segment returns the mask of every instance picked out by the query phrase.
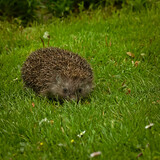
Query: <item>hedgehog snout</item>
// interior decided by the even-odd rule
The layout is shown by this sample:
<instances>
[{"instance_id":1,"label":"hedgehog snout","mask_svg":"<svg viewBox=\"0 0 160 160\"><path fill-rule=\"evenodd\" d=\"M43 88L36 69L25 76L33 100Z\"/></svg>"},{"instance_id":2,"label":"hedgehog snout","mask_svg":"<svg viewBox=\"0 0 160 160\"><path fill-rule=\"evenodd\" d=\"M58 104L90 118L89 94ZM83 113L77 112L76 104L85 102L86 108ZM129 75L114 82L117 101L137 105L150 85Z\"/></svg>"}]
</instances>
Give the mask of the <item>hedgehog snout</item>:
<instances>
[{"instance_id":1,"label":"hedgehog snout","mask_svg":"<svg viewBox=\"0 0 160 160\"><path fill-rule=\"evenodd\" d=\"M78 100L77 96L75 95L70 95L65 99L69 100L74 101Z\"/></svg>"},{"instance_id":2,"label":"hedgehog snout","mask_svg":"<svg viewBox=\"0 0 160 160\"><path fill-rule=\"evenodd\" d=\"M67 88L69 89L63 88L63 96L64 94L63 98L65 99L73 101L71 100L77 100L78 99L78 95L71 89Z\"/></svg>"}]
</instances>

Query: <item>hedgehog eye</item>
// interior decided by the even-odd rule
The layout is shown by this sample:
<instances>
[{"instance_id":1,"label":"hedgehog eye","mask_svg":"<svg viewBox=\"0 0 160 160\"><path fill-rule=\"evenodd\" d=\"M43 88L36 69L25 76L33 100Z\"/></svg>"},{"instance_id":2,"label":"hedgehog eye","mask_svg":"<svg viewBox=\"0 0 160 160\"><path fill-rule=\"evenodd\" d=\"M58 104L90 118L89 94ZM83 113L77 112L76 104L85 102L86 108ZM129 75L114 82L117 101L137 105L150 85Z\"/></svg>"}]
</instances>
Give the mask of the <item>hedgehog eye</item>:
<instances>
[{"instance_id":1,"label":"hedgehog eye","mask_svg":"<svg viewBox=\"0 0 160 160\"><path fill-rule=\"evenodd\" d=\"M82 91L82 89L80 87L78 90L78 93L81 93Z\"/></svg>"},{"instance_id":2,"label":"hedgehog eye","mask_svg":"<svg viewBox=\"0 0 160 160\"><path fill-rule=\"evenodd\" d=\"M68 92L67 88L64 88L63 90L63 94L64 92L65 94Z\"/></svg>"}]
</instances>

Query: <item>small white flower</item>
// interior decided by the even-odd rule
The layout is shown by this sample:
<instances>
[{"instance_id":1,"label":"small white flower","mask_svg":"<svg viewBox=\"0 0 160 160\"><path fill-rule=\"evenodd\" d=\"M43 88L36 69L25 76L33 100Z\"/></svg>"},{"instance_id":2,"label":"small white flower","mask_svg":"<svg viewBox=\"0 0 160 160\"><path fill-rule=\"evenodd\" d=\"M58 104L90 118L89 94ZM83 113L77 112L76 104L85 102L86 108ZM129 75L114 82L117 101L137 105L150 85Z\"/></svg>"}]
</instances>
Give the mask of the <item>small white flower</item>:
<instances>
[{"instance_id":1,"label":"small white flower","mask_svg":"<svg viewBox=\"0 0 160 160\"><path fill-rule=\"evenodd\" d=\"M84 135L86 131L81 132L80 134L76 135L80 138Z\"/></svg>"},{"instance_id":2,"label":"small white flower","mask_svg":"<svg viewBox=\"0 0 160 160\"><path fill-rule=\"evenodd\" d=\"M15 78L14 80L13 78L13 81L17 81L18 79L19 78Z\"/></svg>"},{"instance_id":3,"label":"small white flower","mask_svg":"<svg viewBox=\"0 0 160 160\"><path fill-rule=\"evenodd\" d=\"M141 53L142 58L144 55L145 57L145 53Z\"/></svg>"},{"instance_id":4,"label":"small white flower","mask_svg":"<svg viewBox=\"0 0 160 160\"><path fill-rule=\"evenodd\" d=\"M39 123L40 126L43 122L49 122L47 123L51 122L46 118L42 119Z\"/></svg>"},{"instance_id":5,"label":"small white flower","mask_svg":"<svg viewBox=\"0 0 160 160\"><path fill-rule=\"evenodd\" d=\"M48 39L49 37L49 33L50 32L46 31L43 36L44 39Z\"/></svg>"},{"instance_id":6,"label":"small white flower","mask_svg":"<svg viewBox=\"0 0 160 160\"><path fill-rule=\"evenodd\" d=\"M145 129L151 128L154 124L152 123L148 124L150 125L145 126Z\"/></svg>"},{"instance_id":7,"label":"small white flower","mask_svg":"<svg viewBox=\"0 0 160 160\"><path fill-rule=\"evenodd\" d=\"M91 159L92 158L96 156L101 155L101 152L99 150L98 152L94 152L90 154Z\"/></svg>"},{"instance_id":8,"label":"small white flower","mask_svg":"<svg viewBox=\"0 0 160 160\"><path fill-rule=\"evenodd\" d=\"M58 146L61 146L59 147L64 146L65 148L66 144L59 143Z\"/></svg>"}]
</instances>

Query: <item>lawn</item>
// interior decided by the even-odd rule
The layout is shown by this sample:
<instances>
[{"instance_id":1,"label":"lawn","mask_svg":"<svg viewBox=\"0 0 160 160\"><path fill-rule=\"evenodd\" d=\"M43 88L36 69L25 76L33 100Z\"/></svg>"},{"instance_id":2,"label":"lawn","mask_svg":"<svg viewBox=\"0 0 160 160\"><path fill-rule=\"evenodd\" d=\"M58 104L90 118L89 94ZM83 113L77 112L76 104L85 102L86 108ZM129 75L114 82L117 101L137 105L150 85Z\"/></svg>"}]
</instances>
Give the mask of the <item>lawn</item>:
<instances>
[{"instance_id":1,"label":"lawn","mask_svg":"<svg viewBox=\"0 0 160 160\"><path fill-rule=\"evenodd\" d=\"M157 7L142 10L139 12L123 11L119 11L109 16L102 10L97 10L90 13L81 13L78 17L71 16L65 19L55 19L45 24L34 23L29 27L24 28L20 26L8 24L7 22L0 22L0 159L57 159L79 159L86 160L92 158L91 153L99 151L101 154L92 159L117 160L137 159L143 159L147 160L151 159L156 160L160 159L160 15L160 7ZM89 97L82 102L77 103L65 101L63 104L38 96L30 89L24 89L20 71L23 63L29 54L38 49L43 47L40 39L47 30L50 35L50 46L62 48L77 53L86 59L92 66L94 73L94 82L95 86L94 90ZM153 122L153 126L146 129L145 127ZM77 136L82 132L83 136ZM44 40L46 45L47 48L47 40Z\"/></svg>"}]
</instances>

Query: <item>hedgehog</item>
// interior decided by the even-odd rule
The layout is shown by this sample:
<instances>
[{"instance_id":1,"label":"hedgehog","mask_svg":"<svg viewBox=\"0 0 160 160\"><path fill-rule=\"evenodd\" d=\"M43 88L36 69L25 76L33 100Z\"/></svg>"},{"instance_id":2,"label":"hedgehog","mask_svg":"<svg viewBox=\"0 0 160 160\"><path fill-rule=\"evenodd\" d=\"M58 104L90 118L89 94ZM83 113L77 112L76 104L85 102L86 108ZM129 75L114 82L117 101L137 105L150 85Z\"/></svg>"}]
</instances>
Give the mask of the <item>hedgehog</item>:
<instances>
[{"instance_id":1,"label":"hedgehog","mask_svg":"<svg viewBox=\"0 0 160 160\"><path fill-rule=\"evenodd\" d=\"M32 89L39 95L44 96L50 98L56 98L66 100L75 100L79 101L82 98L86 98L93 89L93 72L91 67L88 62L77 54L66 50L54 47L47 47L49 48L45 48L39 49L34 52L32 52L24 63L21 70L22 78L25 86Z\"/></svg>"}]
</instances>

